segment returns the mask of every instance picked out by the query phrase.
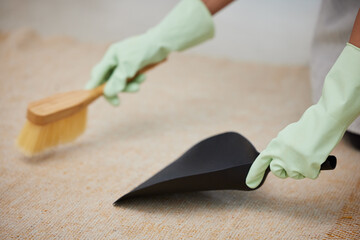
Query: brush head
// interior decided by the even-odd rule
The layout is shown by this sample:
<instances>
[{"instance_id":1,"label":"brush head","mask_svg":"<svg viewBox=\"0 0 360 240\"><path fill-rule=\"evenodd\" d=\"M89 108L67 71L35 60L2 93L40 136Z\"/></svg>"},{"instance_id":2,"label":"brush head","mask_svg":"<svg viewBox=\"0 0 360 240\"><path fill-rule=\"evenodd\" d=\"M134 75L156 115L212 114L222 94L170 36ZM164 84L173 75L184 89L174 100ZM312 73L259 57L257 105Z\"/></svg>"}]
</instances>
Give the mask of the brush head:
<instances>
[{"instance_id":1,"label":"brush head","mask_svg":"<svg viewBox=\"0 0 360 240\"><path fill-rule=\"evenodd\" d=\"M83 133L86 127L87 115L87 109L85 106L84 108L71 115L44 125L39 125L27 120L17 140L17 145L20 149L25 155L30 156L34 155L43 151L46 149L62 144L74 141L77 137Z\"/></svg>"},{"instance_id":2,"label":"brush head","mask_svg":"<svg viewBox=\"0 0 360 240\"><path fill-rule=\"evenodd\" d=\"M86 125L87 105L102 95L104 84L94 89L73 91L59 94L30 103L27 109L27 121L17 140L17 145L24 154L30 156L41 152L48 148L73 141L84 132Z\"/></svg>"}]
</instances>

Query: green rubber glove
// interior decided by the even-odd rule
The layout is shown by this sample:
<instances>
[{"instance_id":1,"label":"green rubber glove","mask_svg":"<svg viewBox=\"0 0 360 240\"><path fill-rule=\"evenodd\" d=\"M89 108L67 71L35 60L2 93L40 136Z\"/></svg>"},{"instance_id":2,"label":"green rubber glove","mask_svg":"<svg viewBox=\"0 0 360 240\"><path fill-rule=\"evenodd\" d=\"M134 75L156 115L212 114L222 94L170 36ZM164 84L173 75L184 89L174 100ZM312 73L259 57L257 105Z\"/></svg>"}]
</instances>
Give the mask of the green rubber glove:
<instances>
[{"instance_id":1,"label":"green rubber glove","mask_svg":"<svg viewBox=\"0 0 360 240\"><path fill-rule=\"evenodd\" d=\"M144 34L121 41L110 46L102 60L92 69L91 80L86 84L86 89L91 89L96 87L107 81L104 91L104 95L109 102L114 105L119 105L119 100L117 94L123 91L133 92L138 90L140 83L145 80L145 75L140 75L132 82L126 85L126 80L132 77L141 69L147 65L158 62L166 58L171 51L181 51L201 43L214 36L214 24L210 13L205 5L199 0L182 0L163 20L160 24L151 29Z\"/></svg>"},{"instance_id":2,"label":"green rubber glove","mask_svg":"<svg viewBox=\"0 0 360 240\"><path fill-rule=\"evenodd\" d=\"M320 167L332 150L341 139L349 125L353 122L360 113L360 49L348 43L328 74L325 80L321 98L318 103L312 106L306 110L299 121L291 124L286 127L280 132L276 138L271 141L267 147L257 158L252 165L247 176L246 183L249 188L256 188L261 182L265 171L269 165L272 172L278 177L283 178L290 177L296 179L310 178L314 179L318 177L320 171Z\"/></svg>"}]
</instances>

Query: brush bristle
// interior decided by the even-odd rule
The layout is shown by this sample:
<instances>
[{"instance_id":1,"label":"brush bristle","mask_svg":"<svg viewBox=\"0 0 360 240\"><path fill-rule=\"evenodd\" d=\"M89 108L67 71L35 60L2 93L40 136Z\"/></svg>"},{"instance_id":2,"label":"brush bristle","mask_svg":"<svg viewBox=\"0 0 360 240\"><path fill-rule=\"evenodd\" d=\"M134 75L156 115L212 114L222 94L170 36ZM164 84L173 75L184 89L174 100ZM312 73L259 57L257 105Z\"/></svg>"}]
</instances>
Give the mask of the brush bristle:
<instances>
[{"instance_id":1,"label":"brush bristle","mask_svg":"<svg viewBox=\"0 0 360 240\"><path fill-rule=\"evenodd\" d=\"M31 156L41 152L47 149L55 146L73 141L80 135L83 133L86 127L87 113L87 108L85 108L80 111L68 117L52 123L45 125L37 125L27 120L17 140L17 144L24 154Z\"/></svg>"}]
</instances>

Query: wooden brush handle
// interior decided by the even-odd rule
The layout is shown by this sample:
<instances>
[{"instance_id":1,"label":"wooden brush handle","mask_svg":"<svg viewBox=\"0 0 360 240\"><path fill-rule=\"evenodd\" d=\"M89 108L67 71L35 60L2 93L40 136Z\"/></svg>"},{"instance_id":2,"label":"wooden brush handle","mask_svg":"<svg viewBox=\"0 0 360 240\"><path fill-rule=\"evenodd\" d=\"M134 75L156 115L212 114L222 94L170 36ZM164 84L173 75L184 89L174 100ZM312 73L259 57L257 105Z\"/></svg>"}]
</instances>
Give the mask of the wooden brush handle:
<instances>
[{"instance_id":1,"label":"wooden brush handle","mask_svg":"<svg viewBox=\"0 0 360 240\"><path fill-rule=\"evenodd\" d=\"M146 66L137 72L135 76L131 78L127 79L127 83L129 83L135 79L139 74L142 74L153 68L158 65L166 61L166 59L165 59L161 61L153 64L150 64ZM103 93L106 83L104 83L99 86L91 90L89 90L93 92L93 96L95 98L91 101L93 101L99 97L103 95Z\"/></svg>"},{"instance_id":2,"label":"wooden brush handle","mask_svg":"<svg viewBox=\"0 0 360 240\"><path fill-rule=\"evenodd\" d=\"M92 102L102 95L105 85L105 83L96 88L89 90L79 90L63 93L58 94L33 102L28 105L27 114L27 119L31 122L38 125L45 125L65 118L77 113L86 107ZM131 82L138 74L143 73L149 70L159 64L165 61L164 59L163 61L153 64L148 65L139 71L134 77L127 80L127 82Z\"/></svg>"}]
</instances>

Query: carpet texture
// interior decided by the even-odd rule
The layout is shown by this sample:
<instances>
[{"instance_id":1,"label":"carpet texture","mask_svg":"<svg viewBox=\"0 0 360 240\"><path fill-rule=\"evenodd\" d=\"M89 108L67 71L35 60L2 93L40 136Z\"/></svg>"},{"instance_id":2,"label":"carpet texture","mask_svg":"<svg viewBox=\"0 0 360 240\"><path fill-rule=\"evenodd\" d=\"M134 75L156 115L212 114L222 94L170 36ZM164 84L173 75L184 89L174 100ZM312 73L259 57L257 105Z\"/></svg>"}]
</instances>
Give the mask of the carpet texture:
<instances>
[{"instance_id":1,"label":"carpet texture","mask_svg":"<svg viewBox=\"0 0 360 240\"><path fill-rule=\"evenodd\" d=\"M317 180L281 180L270 174L263 187L254 192L218 191L168 195L145 200L137 199L119 207L114 207L112 203L171 162L198 141L215 134L227 131L236 131L244 135L260 150L286 125L298 119L311 102L308 69L303 67L285 67L252 64L185 54L172 54L167 62L150 72L139 93L133 94L121 94L121 106L117 108L111 106L103 99L97 100L89 109L88 130L75 142L32 158L24 157L13 144L24 122L27 103L60 92L83 88L88 79L91 68L104 54L106 46L78 42L64 37L41 37L29 29L0 34L0 239L11 239L206 239L304 239L359 238L360 220L359 200L360 180L360 152L353 149L343 140L332 153L338 157L337 170L322 172Z\"/></svg>"}]
</instances>

